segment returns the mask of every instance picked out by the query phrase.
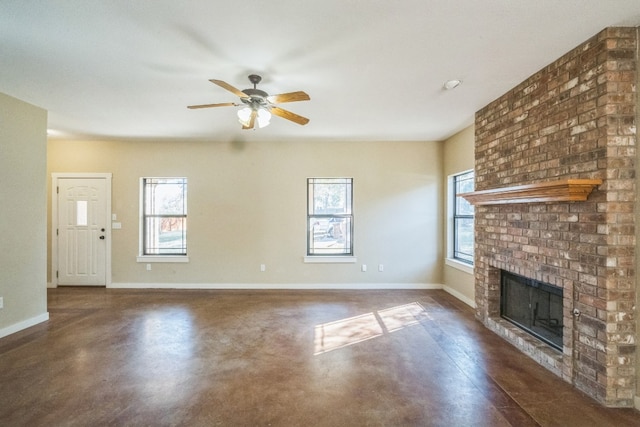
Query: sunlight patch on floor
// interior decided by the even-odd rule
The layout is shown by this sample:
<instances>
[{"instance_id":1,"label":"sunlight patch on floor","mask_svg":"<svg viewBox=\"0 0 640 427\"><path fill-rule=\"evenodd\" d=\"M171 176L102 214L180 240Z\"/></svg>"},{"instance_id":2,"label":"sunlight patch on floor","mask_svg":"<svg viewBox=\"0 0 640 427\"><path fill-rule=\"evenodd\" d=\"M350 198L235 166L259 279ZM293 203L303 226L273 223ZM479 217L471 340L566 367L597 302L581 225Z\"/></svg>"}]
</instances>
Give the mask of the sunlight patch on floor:
<instances>
[{"instance_id":1,"label":"sunlight patch on floor","mask_svg":"<svg viewBox=\"0 0 640 427\"><path fill-rule=\"evenodd\" d=\"M398 306L332 322L321 324L315 326L314 355L318 355L349 346L412 326L419 324L420 320L429 317L425 309L417 302Z\"/></svg>"}]
</instances>

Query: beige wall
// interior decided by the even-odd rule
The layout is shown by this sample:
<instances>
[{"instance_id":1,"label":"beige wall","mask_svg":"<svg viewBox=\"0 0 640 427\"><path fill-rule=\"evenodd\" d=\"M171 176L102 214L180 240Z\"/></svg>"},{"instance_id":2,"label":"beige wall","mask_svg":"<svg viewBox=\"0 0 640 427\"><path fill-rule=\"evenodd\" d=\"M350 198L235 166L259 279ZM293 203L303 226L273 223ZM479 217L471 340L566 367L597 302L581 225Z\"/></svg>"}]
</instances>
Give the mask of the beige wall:
<instances>
[{"instance_id":1,"label":"beige wall","mask_svg":"<svg viewBox=\"0 0 640 427\"><path fill-rule=\"evenodd\" d=\"M443 169L444 183L446 187L447 177L454 174L473 169L475 160L474 153L474 126L471 125L451 137L445 141L443 157L444 159ZM443 270L443 283L446 290L464 301L468 304L474 306L475 297L474 282L473 274L467 272L444 263ZM442 206L443 210L443 218L449 221L447 214L447 207L451 201L447 190L445 192L445 200ZM445 247L446 245L446 227L444 227L445 239Z\"/></svg>"},{"instance_id":2,"label":"beige wall","mask_svg":"<svg viewBox=\"0 0 640 427\"><path fill-rule=\"evenodd\" d=\"M113 172L112 193L112 209L123 228L112 230L112 279L114 287L123 284L171 284L176 287L197 285L204 287L256 285L273 288L308 284L355 287L415 287L441 284L442 232L442 142L320 142L316 141L231 143L206 141L50 141L48 145L48 177L54 172ZM187 264L152 264L152 271L146 271L145 264L136 262L139 244L139 178L146 176L186 176L188 180L188 252L191 261ZM306 245L306 177L354 177L354 242L357 264L303 264ZM361 264L367 264L368 272L361 272ZM267 271L260 272L260 264L266 264ZM378 272L378 264L384 264L384 272Z\"/></svg>"},{"instance_id":3,"label":"beige wall","mask_svg":"<svg viewBox=\"0 0 640 427\"><path fill-rule=\"evenodd\" d=\"M0 184L0 233L4 249L0 253L0 295L3 299L4 308L0 309L0 337L48 319L46 304L46 175L46 137L47 111L0 93Z\"/></svg>"}]
</instances>

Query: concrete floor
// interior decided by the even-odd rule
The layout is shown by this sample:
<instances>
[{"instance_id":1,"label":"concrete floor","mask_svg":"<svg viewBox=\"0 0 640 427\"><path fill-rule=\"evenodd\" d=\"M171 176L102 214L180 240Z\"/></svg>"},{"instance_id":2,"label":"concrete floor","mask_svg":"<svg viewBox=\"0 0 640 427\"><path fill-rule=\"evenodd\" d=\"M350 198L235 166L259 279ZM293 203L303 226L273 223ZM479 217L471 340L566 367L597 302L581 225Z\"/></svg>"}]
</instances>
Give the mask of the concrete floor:
<instances>
[{"instance_id":1,"label":"concrete floor","mask_svg":"<svg viewBox=\"0 0 640 427\"><path fill-rule=\"evenodd\" d=\"M0 426L17 426L439 426L640 426L640 413L632 409L607 409L550 373L474 320L472 309L442 291L263 291L121 290L98 288L61 288L48 290L50 321L0 340Z\"/></svg>"}]
</instances>

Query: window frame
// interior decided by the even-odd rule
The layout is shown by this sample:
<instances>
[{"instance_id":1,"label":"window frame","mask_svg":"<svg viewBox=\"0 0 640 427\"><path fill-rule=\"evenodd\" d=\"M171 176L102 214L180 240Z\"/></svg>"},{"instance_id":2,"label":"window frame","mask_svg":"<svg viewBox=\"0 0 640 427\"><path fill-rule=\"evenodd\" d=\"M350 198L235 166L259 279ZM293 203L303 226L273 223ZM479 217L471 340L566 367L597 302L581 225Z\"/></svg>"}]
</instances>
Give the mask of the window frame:
<instances>
[{"instance_id":1,"label":"window frame","mask_svg":"<svg viewBox=\"0 0 640 427\"><path fill-rule=\"evenodd\" d=\"M156 253L149 253L146 245L147 237L147 220L149 217L164 218L179 218L184 221L186 226L188 215L188 177L140 177L140 202L139 245L139 254L137 257L137 262L151 263L156 262L176 263L185 262L189 262L186 231L183 240L184 253L168 253L164 254ZM146 194L147 186L151 180L182 180L184 199L182 214L153 214L146 212Z\"/></svg>"},{"instance_id":2,"label":"window frame","mask_svg":"<svg viewBox=\"0 0 640 427\"><path fill-rule=\"evenodd\" d=\"M473 221L475 217L475 212L472 214L462 214L458 212L458 202L461 192L458 191L462 176L464 180L475 180L475 171L472 169L450 175L449 179L450 209L450 223L448 260L447 264L456 267L462 267L461 269L466 271L474 266L475 246L475 241L472 254L467 254L467 258L458 255L465 254L459 250L459 229L458 224L459 220L469 220ZM471 204L471 209L475 208ZM469 177L464 177L468 175L472 175Z\"/></svg>"},{"instance_id":3,"label":"window frame","mask_svg":"<svg viewBox=\"0 0 640 427\"><path fill-rule=\"evenodd\" d=\"M354 179L351 177L309 177L307 180L307 208L306 225L306 254L304 261L310 263L316 263L321 262L332 263L356 262L356 258L354 255L354 225L353 202L353 183ZM347 220L348 224L348 247L344 253L315 253L312 247L313 240L310 225L314 218L324 219L329 221L333 220ZM346 203L348 203L347 212L339 213L325 213L321 214L315 213L313 204L314 200L314 196L313 185L322 183L323 180L344 180L344 185L349 187L344 190L348 191Z\"/></svg>"}]
</instances>

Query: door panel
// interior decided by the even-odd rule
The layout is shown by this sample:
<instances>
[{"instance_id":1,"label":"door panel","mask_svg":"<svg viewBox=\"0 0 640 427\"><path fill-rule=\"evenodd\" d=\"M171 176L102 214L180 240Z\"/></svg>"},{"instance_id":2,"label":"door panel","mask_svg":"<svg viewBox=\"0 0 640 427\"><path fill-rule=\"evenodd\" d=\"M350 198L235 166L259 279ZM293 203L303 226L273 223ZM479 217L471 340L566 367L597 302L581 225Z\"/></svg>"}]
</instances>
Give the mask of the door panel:
<instances>
[{"instance_id":1,"label":"door panel","mask_svg":"<svg viewBox=\"0 0 640 427\"><path fill-rule=\"evenodd\" d=\"M58 247L58 285L83 285L106 286L106 228L107 224L106 199L106 180L101 178L60 178L58 182L58 223L57 227Z\"/></svg>"}]
</instances>

